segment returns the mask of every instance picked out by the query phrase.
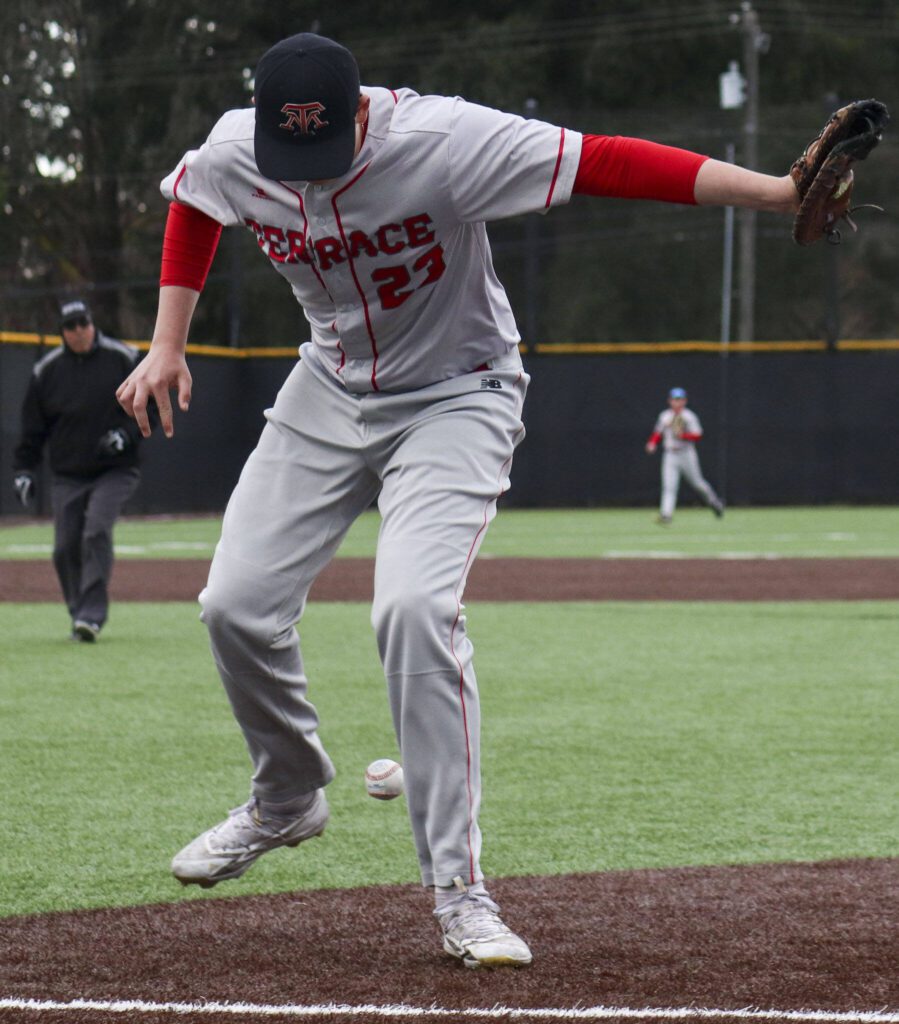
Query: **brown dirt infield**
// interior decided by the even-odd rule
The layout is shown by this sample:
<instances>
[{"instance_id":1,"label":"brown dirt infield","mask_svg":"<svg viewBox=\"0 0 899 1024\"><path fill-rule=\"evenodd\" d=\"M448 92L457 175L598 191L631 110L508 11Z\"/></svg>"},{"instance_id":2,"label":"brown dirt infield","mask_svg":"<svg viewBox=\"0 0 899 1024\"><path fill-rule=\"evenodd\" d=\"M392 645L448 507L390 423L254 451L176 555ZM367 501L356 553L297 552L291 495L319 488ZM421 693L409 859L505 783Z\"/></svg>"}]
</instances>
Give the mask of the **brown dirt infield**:
<instances>
[{"instance_id":1,"label":"brown dirt infield","mask_svg":"<svg viewBox=\"0 0 899 1024\"><path fill-rule=\"evenodd\" d=\"M154 1003L240 1002L267 1005L342 1005L464 1008L687 1007L733 1010L748 1006L779 1010L870 1011L899 1006L899 938L895 924L899 860L862 860L819 863L652 870L498 880L492 887L509 923L529 939L536 959L526 971L471 972L442 953L428 898L416 885L201 900L127 909L57 913L4 920L0 936L0 996L47 1001L136 999ZM0 1021L121 1020L102 1013L0 1010ZM236 1019L222 1014L154 1014L125 1019L205 1022ZM364 1021L401 1019L356 1012L347 1017L325 1014L314 1019ZM250 1013L239 1020L262 1019Z\"/></svg>"},{"instance_id":2,"label":"brown dirt infield","mask_svg":"<svg viewBox=\"0 0 899 1024\"><path fill-rule=\"evenodd\" d=\"M687 1023L712 1019L698 1010L890 1011L899 1018L899 931L896 927L899 859L634 871L497 880L491 886L508 922L530 941L536 962L524 971L470 972L442 953L427 895L416 885L239 897L240 882L223 884L211 898L144 907L38 915L0 920L0 1001L138 1000L152 1004L245 1003L308 1008L302 1015L157 1011L0 1007L0 1023L85 1024L123 1020L152 1024L217 1024L297 1019L364 1024L407 1019L354 1008L404 1005L432 1011L420 1019L461 1022L465 1010L493 1011L490 1020L564 1020L560 1011L602 1006L635 1009L666 1007L697 1008ZM466 595L469 600L838 600L899 598L899 561L866 559L698 560L480 560L473 569ZM205 581L208 561L118 561L112 600L194 600ZM0 601L60 601L50 561L5 561L0 576ZM341 558L319 578L311 595L318 600L371 600L372 562ZM496 1007L543 1010L542 1015L498 1013ZM338 1013L313 1009L334 1004L348 1008ZM306 848L295 854L300 874ZM173 881L172 900L182 892Z\"/></svg>"},{"instance_id":3,"label":"brown dirt infield","mask_svg":"<svg viewBox=\"0 0 899 1024\"><path fill-rule=\"evenodd\" d=\"M854 600L899 599L899 559L616 559L575 559L481 558L474 564L466 590L466 600L516 601L603 600L699 600L722 601L767 600ZM205 583L208 560L119 560L116 566L111 585L112 600L135 601L195 600ZM3 561L0 576L0 601L60 601L59 587L49 560ZM318 578L311 592L312 600L339 601L369 601L372 596L373 562L366 558L335 559Z\"/></svg>"}]
</instances>

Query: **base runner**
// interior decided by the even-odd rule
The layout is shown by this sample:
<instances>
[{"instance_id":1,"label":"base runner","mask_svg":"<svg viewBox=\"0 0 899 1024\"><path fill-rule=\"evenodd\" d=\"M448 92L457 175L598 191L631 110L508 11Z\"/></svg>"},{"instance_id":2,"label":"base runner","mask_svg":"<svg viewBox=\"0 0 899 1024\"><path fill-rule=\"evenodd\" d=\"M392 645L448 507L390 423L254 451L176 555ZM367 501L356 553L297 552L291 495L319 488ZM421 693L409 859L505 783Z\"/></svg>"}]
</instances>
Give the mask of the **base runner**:
<instances>
[{"instance_id":1,"label":"base runner","mask_svg":"<svg viewBox=\"0 0 899 1024\"><path fill-rule=\"evenodd\" d=\"M174 433L170 389L186 412L192 393L185 353L189 325L223 225L249 229L275 271L287 280L307 319L310 338L266 417L267 423L231 497L201 604L215 660L248 747L254 769L249 800L174 856L173 872L183 882L207 886L242 875L264 852L321 834L329 817L324 791L336 771L322 745L295 629L312 584L355 519L376 499L381 514L372 615L404 769L408 808L424 885L432 890L444 950L469 966L527 966L533 957L527 943L505 925L484 884L481 867L479 705L463 603L466 579L510 477L513 452L523 437L522 408L529 378L522 368L516 322L492 264L485 222L568 203L573 193L751 207L794 215L799 196L790 176L774 177L643 140L588 135L448 97L422 96L407 88L360 87L356 62L345 48L321 36L302 34L283 40L262 56L255 74L255 106L225 112L201 148L187 152L161 186L170 203L163 253L159 309L150 353L118 390L119 400L148 435L147 403L155 398L166 436Z\"/></svg>"}]
</instances>

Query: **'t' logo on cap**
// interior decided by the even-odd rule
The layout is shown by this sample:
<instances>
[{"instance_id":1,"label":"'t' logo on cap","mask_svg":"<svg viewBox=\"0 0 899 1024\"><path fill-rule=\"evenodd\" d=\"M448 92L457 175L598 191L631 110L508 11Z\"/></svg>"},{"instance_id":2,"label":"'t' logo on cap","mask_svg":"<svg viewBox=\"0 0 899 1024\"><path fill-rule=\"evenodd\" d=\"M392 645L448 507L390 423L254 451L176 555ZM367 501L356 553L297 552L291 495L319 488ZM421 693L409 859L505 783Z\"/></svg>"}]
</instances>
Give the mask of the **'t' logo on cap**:
<instances>
[{"instance_id":1,"label":"'t' logo on cap","mask_svg":"<svg viewBox=\"0 0 899 1024\"><path fill-rule=\"evenodd\" d=\"M320 115L325 112L325 108L318 100L310 103L300 104L288 103L281 107L281 112L286 115L286 120L279 124L280 128L293 132L299 132L303 134L313 134L319 129L327 126L329 122L322 119Z\"/></svg>"}]
</instances>

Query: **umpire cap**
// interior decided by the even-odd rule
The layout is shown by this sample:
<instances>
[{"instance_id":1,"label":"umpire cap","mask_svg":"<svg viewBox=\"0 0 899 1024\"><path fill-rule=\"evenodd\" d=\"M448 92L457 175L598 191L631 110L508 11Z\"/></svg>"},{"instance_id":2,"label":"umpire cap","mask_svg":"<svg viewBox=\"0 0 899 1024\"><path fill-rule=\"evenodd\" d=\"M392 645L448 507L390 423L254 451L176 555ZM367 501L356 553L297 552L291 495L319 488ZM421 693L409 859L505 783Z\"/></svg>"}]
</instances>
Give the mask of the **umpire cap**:
<instances>
[{"instance_id":1,"label":"umpire cap","mask_svg":"<svg viewBox=\"0 0 899 1024\"><path fill-rule=\"evenodd\" d=\"M283 40L268 50L259 61L255 77L255 122L254 145L257 166L264 176L276 180L318 180L340 177L350 169L355 153L355 120L360 94L359 72L355 59L347 49L332 40L310 33L300 33Z\"/></svg>"},{"instance_id":2,"label":"umpire cap","mask_svg":"<svg viewBox=\"0 0 899 1024\"><path fill-rule=\"evenodd\" d=\"M82 317L89 321L93 320L90 308L85 300L81 299L72 299L64 301L60 304L59 314L60 322L64 324L77 318Z\"/></svg>"}]
</instances>

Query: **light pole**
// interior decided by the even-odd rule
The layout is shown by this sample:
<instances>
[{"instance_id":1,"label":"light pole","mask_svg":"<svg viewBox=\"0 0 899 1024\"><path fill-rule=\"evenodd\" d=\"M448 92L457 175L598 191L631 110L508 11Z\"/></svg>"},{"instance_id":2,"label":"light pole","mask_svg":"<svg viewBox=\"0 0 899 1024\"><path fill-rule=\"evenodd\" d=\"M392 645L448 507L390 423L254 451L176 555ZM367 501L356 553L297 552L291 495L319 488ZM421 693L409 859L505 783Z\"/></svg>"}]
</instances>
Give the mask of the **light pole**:
<instances>
[{"instance_id":1,"label":"light pole","mask_svg":"<svg viewBox=\"0 0 899 1024\"><path fill-rule=\"evenodd\" d=\"M731 205L724 209L724 251L722 283L721 341L723 349L729 344L731 333L732 290L733 270L734 209ZM722 109L738 109L745 104L746 94L746 79L742 76L737 61L731 61L728 70L719 76L719 102ZM735 163L735 144L729 141L726 145L726 160L730 163Z\"/></svg>"},{"instance_id":2,"label":"light pole","mask_svg":"<svg viewBox=\"0 0 899 1024\"><path fill-rule=\"evenodd\" d=\"M724 210L724 227L721 296L719 402L719 427L717 484L719 493L723 500L727 501L728 383L728 362L731 327L733 279L734 225L734 208L728 205ZM745 103L746 83L736 61L731 61L727 71L719 75L719 102L722 109L738 109ZM725 158L728 163L735 163L735 144L727 141L725 149Z\"/></svg>"}]
</instances>

